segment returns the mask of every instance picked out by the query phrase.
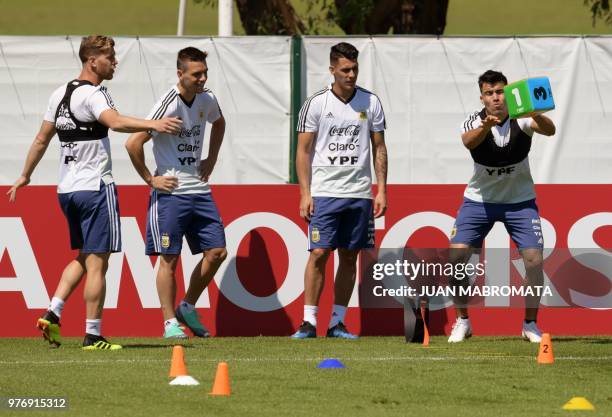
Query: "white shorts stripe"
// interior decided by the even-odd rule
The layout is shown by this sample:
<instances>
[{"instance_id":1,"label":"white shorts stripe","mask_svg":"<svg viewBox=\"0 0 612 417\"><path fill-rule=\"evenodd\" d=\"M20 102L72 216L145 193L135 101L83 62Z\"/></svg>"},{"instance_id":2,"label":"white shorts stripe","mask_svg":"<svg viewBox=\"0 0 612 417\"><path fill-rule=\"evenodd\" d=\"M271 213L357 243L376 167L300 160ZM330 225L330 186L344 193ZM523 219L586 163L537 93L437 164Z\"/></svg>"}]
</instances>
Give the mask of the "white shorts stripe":
<instances>
[{"instance_id":1,"label":"white shorts stripe","mask_svg":"<svg viewBox=\"0 0 612 417\"><path fill-rule=\"evenodd\" d=\"M111 183L111 196L113 217L114 237L112 250L118 251L120 247L120 222L118 206L116 192L116 187L115 183Z\"/></svg>"},{"instance_id":2,"label":"white shorts stripe","mask_svg":"<svg viewBox=\"0 0 612 417\"><path fill-rule=\"evenodd\" d=\"M157 191L153 189L151 197L150 209L149 218L150 225L152 238L154 246L154 251L159 253L161 252L160 243L159 233L158 216L157 210L158 206L158 200Z\"/></svg>"},{"instance_id":3,"label":"white shorts stripe","mask_svg":"<svg viewBox=\"0 0 612 417\"><path fill-rule=\"evenodd\" d=\"M113 242L114 240L113 219L112 208L109 190L109 185L105 185L106 202L107 206L108 215L109 221L109 230L110 234L109 245L109 251L112 251Z\"/></svg>"},{"instance_id":4,"label":"white shorts stripe","mask_svg":"<svg viewBox=\"0 0 612 417\"><path fill-rule=\"evenodd\" d=\"M115 185L116 184L112 183L105 186L106 195L108 212L109 217L110 237L110 246L109 251L119 251L119 238L120 234L117 202L115 194Z\"/></svg>"}]
</instances>

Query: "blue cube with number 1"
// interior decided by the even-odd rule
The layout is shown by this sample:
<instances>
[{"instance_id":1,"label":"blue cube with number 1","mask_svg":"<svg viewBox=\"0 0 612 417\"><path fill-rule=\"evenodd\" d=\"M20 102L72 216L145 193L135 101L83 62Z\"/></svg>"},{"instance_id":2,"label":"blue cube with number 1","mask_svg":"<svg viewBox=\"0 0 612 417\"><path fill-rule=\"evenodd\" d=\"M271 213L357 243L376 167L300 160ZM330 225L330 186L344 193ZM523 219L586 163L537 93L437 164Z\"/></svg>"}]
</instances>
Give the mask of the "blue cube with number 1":
<instances>
[{"instance_id":1,"label":"blue cube with number 1","mask_svg":"<svg viewBox=\"0 0 612 417\"><path fill-rule=\"evenodd\" d=\"M516 118L529 117L535 114L546 112L555 108L550 82L548 77L539 77L535 78L530 78L515 82L504 87L504 92L510 118Z\"/></svg>"}]
</instances>

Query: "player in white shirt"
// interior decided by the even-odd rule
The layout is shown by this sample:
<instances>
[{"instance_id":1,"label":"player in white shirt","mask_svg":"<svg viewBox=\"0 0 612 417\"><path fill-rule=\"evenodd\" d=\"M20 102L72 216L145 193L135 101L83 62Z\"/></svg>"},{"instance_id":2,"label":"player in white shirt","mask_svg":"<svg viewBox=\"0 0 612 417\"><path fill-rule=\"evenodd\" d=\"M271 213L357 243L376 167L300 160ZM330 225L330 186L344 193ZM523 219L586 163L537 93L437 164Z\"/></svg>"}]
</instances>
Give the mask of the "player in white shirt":
<instances>
[{"instance_id":1,"label":"player in white shirt","mask_svg":"<svg viewBox=\"0 0 612 417\"><path fill-rule=\"evenodd\" d=\"M160 265L157 277L157 287L164 319L164 338L187 338L178 321L186 325L197 337L208 337L209 333L199 320L195 304L227 255L223 225L207 181L214 168L225 130L225 122L215 96L204 87L208 74L205 52L189 46L179 51L177 61L178 84L167 91L154 106L147 118L155 119L165 116L179 117L183 122L183 127L178 134L139 133L130 136L126 144L132 162L139 175L152 187L147 224L147 255L160 255ZM182 248L183 237L185 236L193 254L203 253L203 257L192 272L190 283L184 298L175 310L174 305L176 292L175 271ZM144 144L152 138L156 167L155 173L151 174L145 163ZM205 160L201 160L205 128L207 123L212 123L208 156Z\"/></svg>"},{"instance_id":2,"label":"player in white shirt","mask_svg":"<svg viewBox=\"0 0 612 417\"><path fill-rule=\"evenodd\" d=\"M84 350L116 350L122 346L109 343L101 334L101 319L105 294L105 275L110 254L121 250L120 224L116 190L111 170L110 144L107 133L109 129L126 133L150 130L169 132L177 131L182 123L179 119L147 120L137 119L121 115L116 109L105 87L99 86L102 81L112 79L117 64L113 39L107 36L94 35L82 38L79 53L83 68L78 78L58 88L52 95L40 129L28 153L22 174L8 192L10 201L15 201L17 190L30 182L31 175L44 154L53 136L57 133L61 144L58 192L60 204L69 224L72 249L79 249L79 254L64 270L47 312L36 323L48 343L59 347L61 343L59 323L64 304L86 273L87 275L84 291L86 307L86 332L83 346Z\"/></svg>"},{"instance_id":3,"label":"player in white shirt","mask_svg":"<svg viewBox=\"0 0 612 417\"><path fill-rule=\"evenodd\" d=\"M521 253L526 269L527 285L543 285L543 239L539 214L535 199L534 183L530 173L528 156L534 131L547 137L555 134L555 126L548 117L538 114L530 118L514 119L509 118L503 90L508 81L502 73L490 70L480 76L478 81L483 109L468 116L461 128L461 135L464 146L469 150L474 161L474 172L464 194L464 199L451 234L449 257L452 262L466 262L474 250L479 250L484 239L496 221L502 222ZM471 326L467 309L467 297L458 297L455 301L457 318L448 341L452 343L460 342L471 336ZM521 336L532 342L541 342L541 332L536 324L540 297L526 297L525 317Z\"/></svg>"},{"instance_id":4,"label":"player in white shirt","mask_svg":"<svg viewBox=\"0 0 612 417\"><path fill-rule=\"evenodd\" d=\"M301 108L298 123L298 143L296 164L300 187L300 216L309 223L309 247L310 253L304 276L305 290L304 319L300 327L292 337L298 339L316 337L317 313L321 293L323 288L325 267L330 253L338 248L339 264L335 282L335 294L332 315L326 336L353 339L358 337L349 332L343 323L348 303L355 284L357 255L362 248L372 248L374 244L374 217L383 216L387 205L386 194L387 152L384 140L385 118L378 96L356 85L358 73L358 50L348 43L339 43L331 48L329 69L334 78L333 84L309 97ZM372 185L370 152L374 158L374 168L377 180L377 194L372 201Z\"/></svg>"}]
</instances>

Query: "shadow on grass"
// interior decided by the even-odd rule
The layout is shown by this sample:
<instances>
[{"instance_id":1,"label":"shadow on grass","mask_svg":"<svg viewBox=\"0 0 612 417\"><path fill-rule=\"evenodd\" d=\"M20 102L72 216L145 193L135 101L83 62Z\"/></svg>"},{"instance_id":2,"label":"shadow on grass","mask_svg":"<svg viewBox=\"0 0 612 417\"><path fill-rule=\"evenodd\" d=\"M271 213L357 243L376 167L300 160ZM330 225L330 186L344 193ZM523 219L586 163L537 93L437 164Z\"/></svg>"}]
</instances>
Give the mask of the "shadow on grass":
<instances>
[{"instance_id":1,"label":"shadow on grass","mask_svg":"<svg viewBox=\"0 0 612 417\"><path fill-rule=\"evenodd\" d=\"M553 341L557 343L572 342L581 342L593 344L612 344L612 338L599 338L584 336L586 337L563 337L557 338L553 337Z\"/></svg>"},{"instance_id":2,"label":"shadow on grass","mask_svg":"<svg viewBox=\"0 0 612 417\"><path fill-rule=\"evenodd\" d=\"M177 345L181 345L186 349L190 349L195 347L196 346L177 343L175 344L122 344L124 350L125 349L170 349L174 346Z\"/></svg>"}]
</instances>

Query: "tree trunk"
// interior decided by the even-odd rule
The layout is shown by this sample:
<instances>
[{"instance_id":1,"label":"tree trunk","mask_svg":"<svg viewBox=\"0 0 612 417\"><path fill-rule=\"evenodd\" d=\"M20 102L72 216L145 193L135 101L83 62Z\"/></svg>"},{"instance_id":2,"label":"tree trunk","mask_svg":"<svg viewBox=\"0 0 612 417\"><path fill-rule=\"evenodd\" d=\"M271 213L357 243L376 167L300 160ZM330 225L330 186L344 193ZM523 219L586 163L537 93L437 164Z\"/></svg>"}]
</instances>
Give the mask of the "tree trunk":
<instances>
[{"instance_id":1,"label":"tree trunk","mask_svg":"<svg viewBox=\"0 0 612 417\"><path fill-rule=\"evenodd\" d=\"M291 5L288 0L237 0L237 6L241 21L247 35L292 35L304 32L304 26Z\"/></svg>"},{"instance_id":2,"label":"tree trunk","mask_svg":"<svg viewBox=\"0 0 612 417\"><path fill-rule=\"evenodd\" d=\"M405 34L420 34L443 35L446 23L446 17L448 6L448 0L404 0L401 5L400 18L395 21L393 27L396 34L404 33Z\"/></svg>"}]
</instances>

